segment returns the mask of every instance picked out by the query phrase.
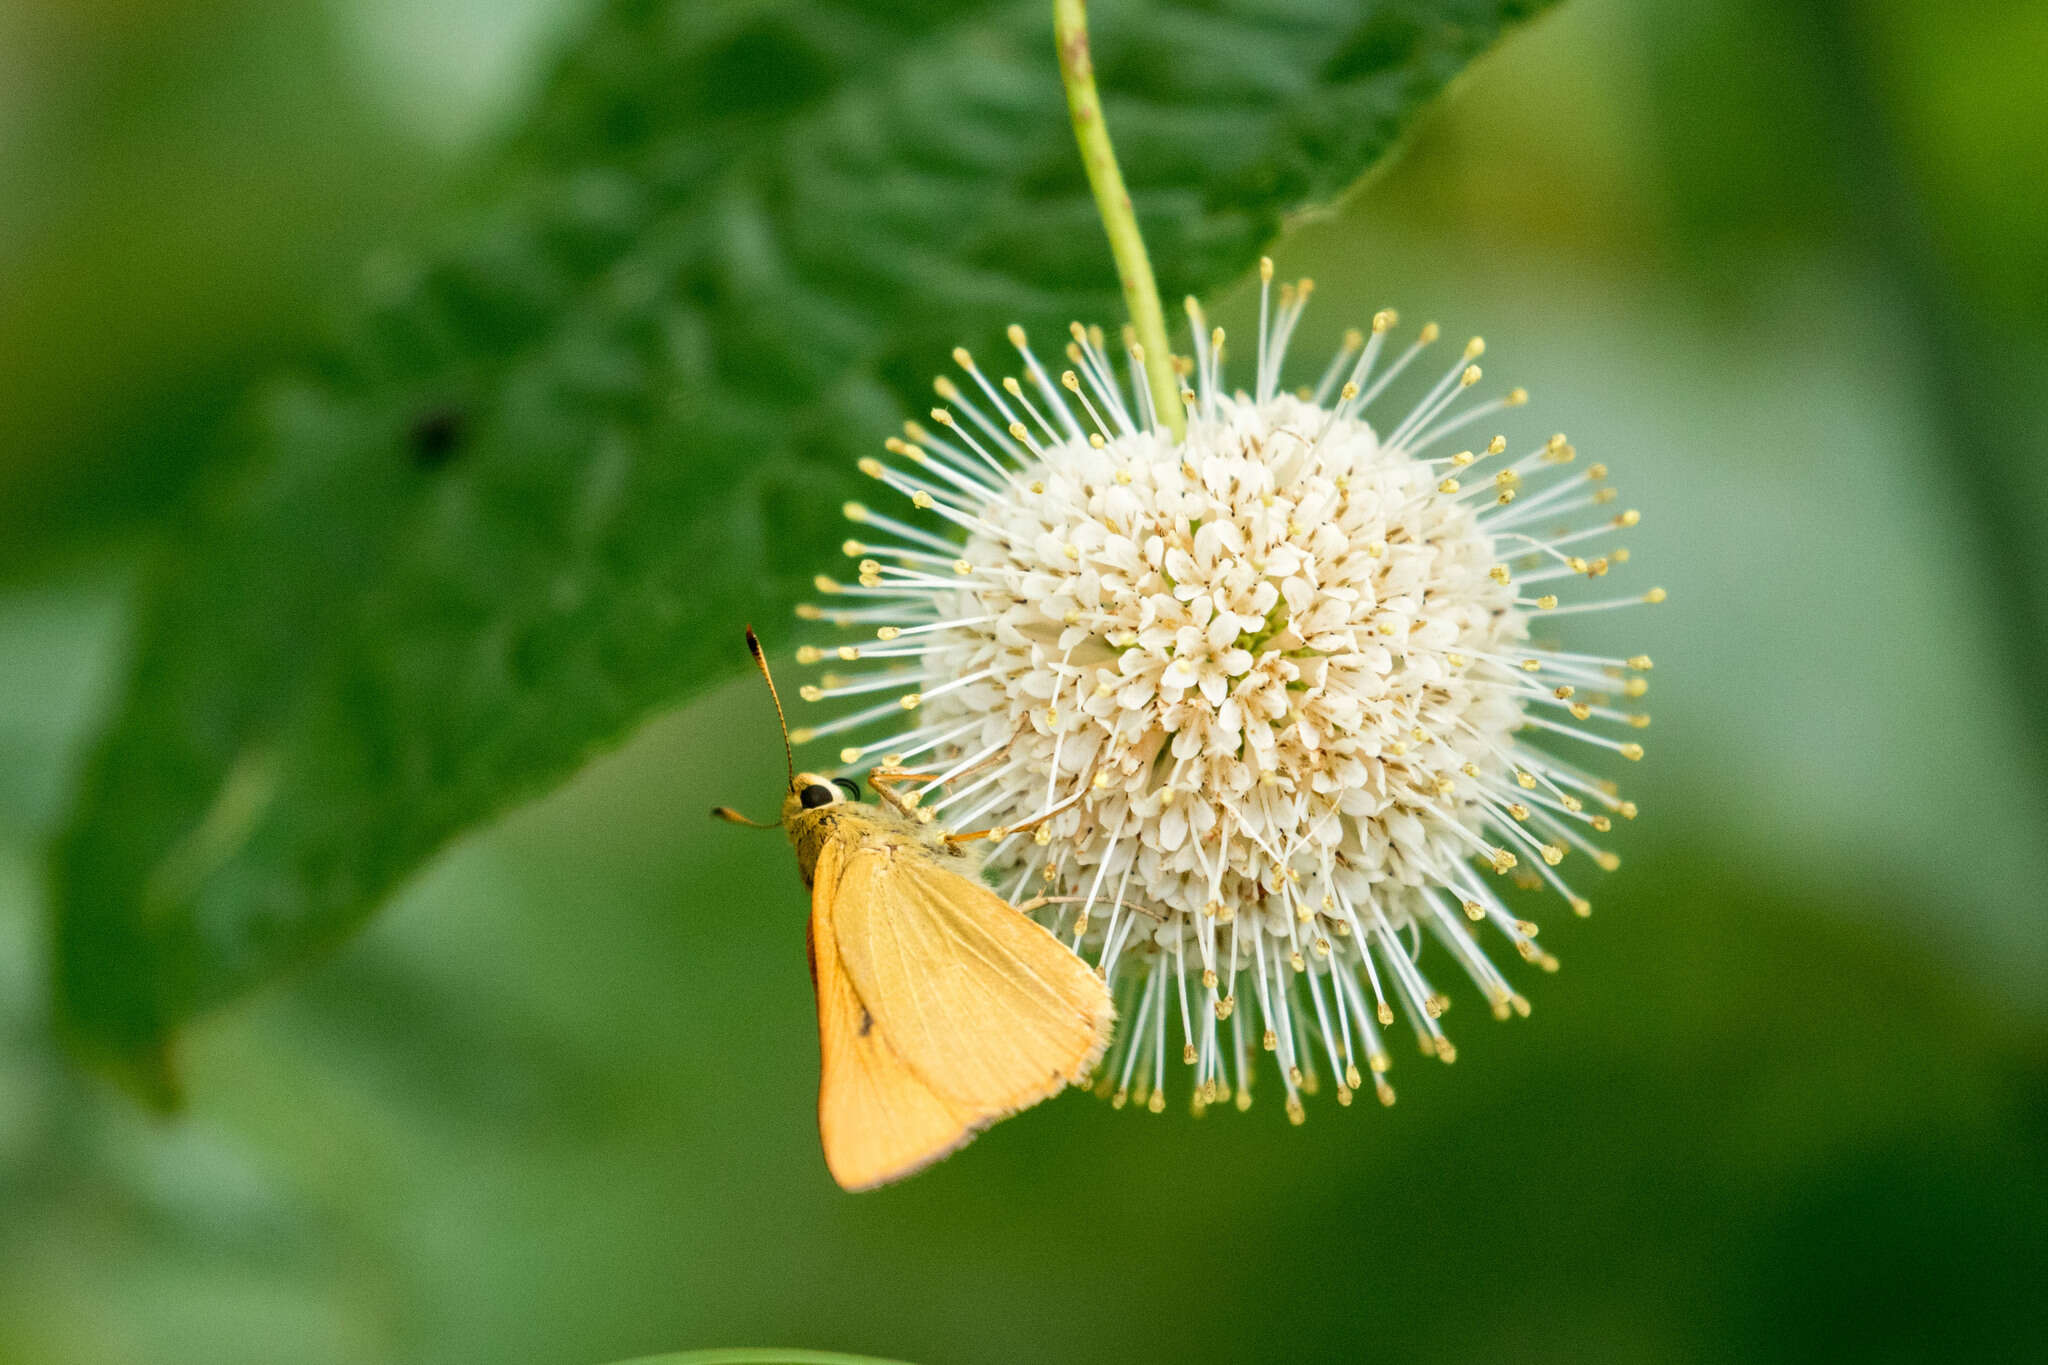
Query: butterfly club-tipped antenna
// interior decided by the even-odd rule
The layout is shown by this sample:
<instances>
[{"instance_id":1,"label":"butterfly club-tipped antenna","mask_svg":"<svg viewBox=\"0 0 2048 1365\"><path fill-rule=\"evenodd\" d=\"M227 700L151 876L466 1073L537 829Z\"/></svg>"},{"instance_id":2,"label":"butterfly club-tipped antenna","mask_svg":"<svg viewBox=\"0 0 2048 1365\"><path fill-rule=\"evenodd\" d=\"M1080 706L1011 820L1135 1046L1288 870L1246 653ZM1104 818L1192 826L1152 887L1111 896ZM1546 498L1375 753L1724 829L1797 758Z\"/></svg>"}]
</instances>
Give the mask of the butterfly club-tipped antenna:
<instances>
[{"instance_id":1,"label":"butterfly club-tipped antenna","mask_svg":"<svg viewBox=\"0 0 2048 1365\"><path fill-rule=\"evenodd\" d=\"M751 655L767 686L776 711L790 785L793 789L796 784L796 771L786 723L786 716L762 646L752 628L748 626L745 630L745 638ZM780 822L769 823L750 820L728 806L718 806L711 811L714 817L733 823L759 828L780 828Z\"/></svg>"},{"instance_id":2,"label":"butterfly club-tipped antenna","mask_svg":"<svg viewBox=\"0 0 2048 1365\"><path fill-rule=\"evenodd\" d=\"M745 636L751 655L767 686L776 711L785 754L786 766L791 786L795 785L796 774L786 721L786 716L762 646L752 628L748 626L745 631Z\"/></svg>"}]
</instances>

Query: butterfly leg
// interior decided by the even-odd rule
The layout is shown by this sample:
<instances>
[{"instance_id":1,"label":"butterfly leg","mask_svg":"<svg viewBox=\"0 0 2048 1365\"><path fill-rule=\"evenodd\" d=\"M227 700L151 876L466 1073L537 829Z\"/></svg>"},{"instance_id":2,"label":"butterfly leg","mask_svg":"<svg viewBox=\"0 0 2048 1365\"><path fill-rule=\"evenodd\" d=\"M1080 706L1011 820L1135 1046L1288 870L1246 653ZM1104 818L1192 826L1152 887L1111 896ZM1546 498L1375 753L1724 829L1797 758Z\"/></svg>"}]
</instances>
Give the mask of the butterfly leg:
<instances>
[{"instance_id":1,"label":"butterfly leg","mask_svg":"<svg viewBox=\"0 0 2048 1365\"><path fill-rule=\"evenodd\" d=\"M950 781L979 771L999 761L1004 756L999 753L957 772L938 774L891 767L876 768L868 774L868 782L882 800L900 813L913 818L929 820L929 813L920 813L915 809L930 784L943 775ZM898 783L923 782L926 788L907 794L897 790Z\"/></svg>"},{"instance_id":2,"label":"butterfly leg","mask_svg":"<svg viewBox=\"0 0 2048 1365\"><path fill-rule=\"evenodd\" d=\"M877 768L868 774L868 783L883 802L899 813L909 818L925 821L932 819L930 812L917 810L917 804L924 793L924 788L907 793L898 790L898 784L906 782L921 782L929 785L936 774L889 768Z\"/></svg>"}]
</instances>

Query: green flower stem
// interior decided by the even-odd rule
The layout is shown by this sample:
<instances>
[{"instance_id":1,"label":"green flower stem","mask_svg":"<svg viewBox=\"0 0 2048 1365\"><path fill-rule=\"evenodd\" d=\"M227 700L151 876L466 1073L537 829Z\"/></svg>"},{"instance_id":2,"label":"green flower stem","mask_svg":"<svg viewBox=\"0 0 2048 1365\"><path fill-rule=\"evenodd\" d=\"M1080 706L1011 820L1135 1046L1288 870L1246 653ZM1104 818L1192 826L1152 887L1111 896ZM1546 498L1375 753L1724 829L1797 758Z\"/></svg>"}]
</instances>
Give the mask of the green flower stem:
<instances>
[{"instance_id":1,"label":"green flower stem","mask_svg":"<svg viewBox=\"0 0 2048 1365\"><path fill-rule=\"evenodd\" d=\"M1157 285L1105 122L1094 77L1087 30L1086 0L1054 0L1054 27L1060 67L1080 153L1109 242L1120 279L1126 307L1142 351L1148 386L1160 420L1176 441L1185 437L1185 414L1168 344L1165 320Z\"/></svg>"}]
</instances>

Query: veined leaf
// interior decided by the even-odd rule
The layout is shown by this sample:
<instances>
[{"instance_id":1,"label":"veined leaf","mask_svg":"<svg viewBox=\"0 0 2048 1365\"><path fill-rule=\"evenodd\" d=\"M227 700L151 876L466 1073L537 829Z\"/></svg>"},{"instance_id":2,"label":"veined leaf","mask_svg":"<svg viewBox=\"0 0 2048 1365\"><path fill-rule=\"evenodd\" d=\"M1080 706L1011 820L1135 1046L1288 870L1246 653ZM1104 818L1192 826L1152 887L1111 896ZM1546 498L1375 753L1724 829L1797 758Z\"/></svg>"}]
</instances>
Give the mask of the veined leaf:
<instances>
[{"instance_id":1,"label":"veined leaf","mask_svg":"<svg viewBox=\"0 0 2048 1365\"><path fill-rule=\"evenodd\" d=\"M312 957L353 930L450 837L563 777L648 715L745 666L738 625L779 621L839 544L852 463L914 410L955 343L995 343L1010 321L1040 330L1120 317L1116 283L1066 121L1045 0L917 0L902 4L614 0L592 23L480 193L426 251L375 261L331 352L252 401L238 476L195 500L147 585L126 696L91 764L56 858L56 1007L79 1047L160 1101L173 1095L165 1048L180 1022ZM1333 197L1386 154L1419 109L1501 30L1548 0L1108 0L1095 6L1093 46L1108 117L1167 299L1217 286L1246 270L1289 212Z\"/></svg>"}]
</instances>

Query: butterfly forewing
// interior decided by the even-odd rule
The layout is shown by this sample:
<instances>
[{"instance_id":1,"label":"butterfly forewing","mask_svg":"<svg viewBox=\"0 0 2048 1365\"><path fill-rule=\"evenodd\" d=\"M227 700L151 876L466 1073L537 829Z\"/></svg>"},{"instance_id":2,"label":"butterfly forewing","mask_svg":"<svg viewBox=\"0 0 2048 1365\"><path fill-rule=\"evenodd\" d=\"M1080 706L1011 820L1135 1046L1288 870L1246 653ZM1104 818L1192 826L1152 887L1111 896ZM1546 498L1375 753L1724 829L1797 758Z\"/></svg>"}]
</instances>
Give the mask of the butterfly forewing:
<instances>
[{"instance_id":1,"label":"butterfly forewing","mask_svg":"<svg viewBox=\"0 0 2048 1365\"><path fill-rule=\"evenodd\" d=\"M833 909L839 955L855 991L888 1045L932 1091L980 1127L1085 1078L1102 1054L1115 1014L1101 977L1053 935L976 881L953 870L918 846L879 840L862 842L844 852Z\"/></svg>"}]
</instances>

